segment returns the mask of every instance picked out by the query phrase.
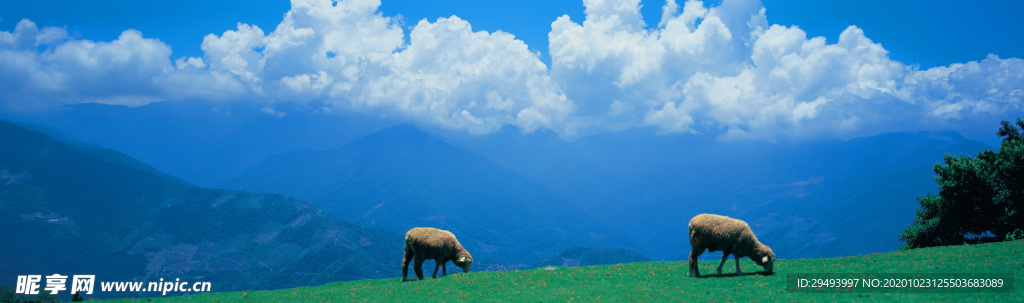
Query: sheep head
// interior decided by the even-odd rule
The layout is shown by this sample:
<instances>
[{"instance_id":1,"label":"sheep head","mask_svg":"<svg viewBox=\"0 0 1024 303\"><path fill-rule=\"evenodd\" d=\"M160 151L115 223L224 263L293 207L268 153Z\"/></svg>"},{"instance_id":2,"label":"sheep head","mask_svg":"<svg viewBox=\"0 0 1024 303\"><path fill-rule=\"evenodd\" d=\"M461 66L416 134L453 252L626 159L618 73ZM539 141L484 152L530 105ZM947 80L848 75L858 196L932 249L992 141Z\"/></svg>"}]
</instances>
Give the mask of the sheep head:
<instances>
[{"instance_id":1,"label":"sheep head","mask_svg":"<svg viewBox=\"0 0 1024 303\"><path fill-rule=\"evenodd\" d=\"M455 259L453 262L455 265L463 269L464 272L471 272L471 265L473 261L471 256L468 252L464 251L459 254L459 258Z\"/></svg>"},{"instance_id":2,"label":"sheep head","mask_svg":"<svg viewBox=\"0 0 1024 303\"><path fill-rule=\"evenodd\" d=\"M767 274L772 274L774 265L775 255L770 248L761 244L758 250L760 258L752 258L757 264L762 266L765 270Z\"/></svg>"}]
</instances>

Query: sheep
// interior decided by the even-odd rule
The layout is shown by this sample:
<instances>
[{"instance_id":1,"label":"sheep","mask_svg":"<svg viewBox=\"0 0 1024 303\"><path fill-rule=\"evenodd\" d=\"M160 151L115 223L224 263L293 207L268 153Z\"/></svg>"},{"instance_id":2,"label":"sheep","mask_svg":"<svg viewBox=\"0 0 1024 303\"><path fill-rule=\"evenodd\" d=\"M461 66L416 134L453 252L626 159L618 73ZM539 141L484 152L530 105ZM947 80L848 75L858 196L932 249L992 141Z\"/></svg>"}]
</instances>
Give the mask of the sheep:
<instances>
[{"instance_id":1,"label":"sheep","mask_svg":"<svg viewBox=\"0 0 1024 303\"><path fill-rule=\"evenodd\" d=\"M446 268L446 262L451 261L465 272L469 272L473 259L469 252L465 250L453 234L449 231L426 227L417 227L408 231L405 236L404 255L402 267L402 282L407 281L409 263L415 258L414 270L419 280L423 280L422 263L427 259L435 259L435 269L432 277L436 278L438 268L442 268L442 276L447 275Z\"/></svg>"},{"instance_id":2,"label":"sheep","mask_svg":"<svg viewBox=\"0 0 1024 303\"><path fill-rule=\"evenodd\" d=\"M723 251L723 257L717 271L720 276L723 266L730 254L734 255L736 262L736 275L742 275L739 263L739 258L748 257L759 265L763 266L767 274L772 274L775 255L769 247L759 242L749 227L744 221L724 216L709 214L701 214L692 218L688 223L690 243L692 248L688 260L691 277L701 277L698 268L697 257L703 253L706 248L710 253L719 250Z\"/></svg>"}]
</instances>

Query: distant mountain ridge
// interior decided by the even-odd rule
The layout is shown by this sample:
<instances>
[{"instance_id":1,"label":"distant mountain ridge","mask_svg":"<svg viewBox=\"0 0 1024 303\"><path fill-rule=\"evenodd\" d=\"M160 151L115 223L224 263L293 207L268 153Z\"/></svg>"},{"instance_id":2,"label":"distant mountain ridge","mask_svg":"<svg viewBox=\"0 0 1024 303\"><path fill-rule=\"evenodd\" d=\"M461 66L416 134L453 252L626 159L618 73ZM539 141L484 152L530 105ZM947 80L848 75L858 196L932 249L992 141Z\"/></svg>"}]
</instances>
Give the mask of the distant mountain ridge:
<instances>
[{"instance_id":1,"label":"distant mountain ridge","mask_svg":"<svg viewBox=\"0 0 1024 303\"><path fill-rule=\"evenodd\" d=\"M397 234L378 229L365 228L338 219L303 201L274 194L255 194L237 191L203 189L158 172L136 160L114 151L64 143L4 121L0 121L0 214L0 230L6 231L4 249L0 250L0 276L6 285L16 280L12 275L49 274L96 274L99 281L155 281L159 278L211 282L216 291L290 287L364 278L397 276L403 240Z\"/></svg>"},{"instance_id":2,"label":"distant mountain ridge","mask_svg":"<svg viewBox=\"0 0 1024 303\"><path fill-rule=\"evenodd\" d=\"M496 265L529 264L574 245L588 245L613 246L620 243L608 235L607 230L579 211L579 206L550 192L540 184L508 170L492 161L451 145L411 125L398 125L355 140L337 149L321 151L300 151L273 157L223 186L259 192L272 192L295 196L310 200L338 216L353 222L400 232L419 226L431 226L451 230L474 255L477 262Z\"/></svg>"},{"instance_id":3,"label":"distant mountain ridge","mask_svg":"<svg viewBox=\"0 0 1024 303\"><path fill-rule=\"evenodd\" d=\"M936 190L931 167L946 153L975 153L988 146L967 139L955 132L902 132L855 139L781 143L761 142L718 142L688 135L660 135L640 129L590 136L570 142L547 133L524 134L508 129L492 135L447 138L448 144L439 139L404 145L392 145L410 138L371 135L349 143L377 159L371 160L351 154L305 151L274 158L250 172L255 176L277 176L252 183L264 182L268 187L237 188L302 195L354 222L388 228L374 220L400 220L431 212L422 207L380 211L391 193L407 191L407 187L430 188L438 176L427 173L441 168L421 169L404 177L407 186L384 187L382 180L393 180L394 174L361 174L372 169L353 168L355 164L372 165L399 150L424 162L441 162L434 151L439 146L459 147L461 158L488 158L522 176L531 176L542 187L556 189L558 193L537 199L568 199L578 206L572 212L609 227L623 239L608 239L598 247L634 247L645 255L662 260L684 259L688 250L685 231L688 218L700 213L718 213L747 220L763 240L778 247L789 258L826 257L889 251L900 246L896 236L909 223L918 204L915 198ZM315 182L290 180L295 175L346 185L331 192ZM460 190L477 190L488 185L462 181ZM349 167L324 173L301 168ZM436 192L424 189L417 197L429 197ZM424 224L442 225L446 222L423 220ZM323 164L340 161L354 161L345 165ZM439 212L430 219L451 218ZM395 127L414 133L411 126ZM286 162L302 157L310 161ZM252 173L268 166L276 169ZM404 226L392 225L391 230L401 230ZM322 203L338 203L339 208Z\"/></svg>"},{"instance_id":4,"label":"distant mountain ridge","mask_svg":"<svg viewBox=\"0 0 1024 303\"><path fill-rule=\"evenodd\" d=\"M60 110L45 112L0 112L0 119L48 127L76 140L119 151L150 165L165 173L204 187L209 187L235 176L269 156L301 149L318 149L335 148L349 141L395 124L391 120L351 114L326 114L294 109L282 104L277 109L284 116L271 116L253 107L230 102L189 101L185 102L156 102L137 107L85 103L66 106Z\"/></svg>"},{"instance_id":5,"label":"distant mountain ridge","mask_svg":"<svg viewBox=\"0 0 1024 303\"><path fill-rule=\"evenodd\" d=\"M637 250L655 259L668 260L685 259L689 249L685 236L687 220L698 213L717 213L747 220L762 241L785 253L779 258L827 257L870 253L894 250L900 245L897 235L909 224L919 206L915 198L937 190L932 168L946 154L973 154L989 146L965 138L956 132L903 132L846 140L822 140L802 142L718 142L693 135L660 135L640 128L585 137L569 143L543 140L508 141L522 144L505 150L533 150L562 149L557 154L577 154L584 160L572 159L595 166L575 176L577 185L545 181L545 185L555 188L565 197L577 201L588 211L638 243ZM501 150L472 149L524 175L537 175L560 165L565 171L580 165L560 158L543 159L506 153Z\"/></svg>"},{"instance_id":6,"label":"distant mountain ridge","mask_svg":"<svg viewBox=\"0 0 1024 303\"><path fill-rule=\"evenodd\" d=\"M915 198L937 190L931 166L941 161L944 153L973 154L990 147L948 131L891 133L845 140L833 139L721 142L712 134L660 134L656 128L645 127L567 138L543 129L528 134L511 125L491 134L473 135L428 128L428 134L451 147L497 164L515 187L474 181L474 177L446 178L431 170L458 171L461 176L472 176L474 170L494 171L494 165L416 166L422 173L406 174L394 166L369 165L382 161L364 153L366 164L329 153L398 122L348 113L330 115L309 110L295 110L280 118L226 103L159 102L137 108L90 104L48 114L21 115L21 121L35 121L75 139L121 150L180 178L211 188L225 183L219 180L243 180L261 165L279 164L273 175L245 180L260 192L279 192L287 189L316 204L329 197L335 201L353 201L340 217L362 224L380 226L401 234L400 222L448 226L460 211L452 202L507 200L466 198L489 196L487 188L520 188L529 190L494 190L490 193L518 191L531 204L572 205L569 219L582 216L588 224L603 225L610 232L590 235L588 226L567 222L556 222L572 228L572 242L600 241L573 245L608 247L630 247L656 260L684 260L688 244L680 239L687 220L697 213L714 212L747 220L764 241L779 248L787 258L842 256L894 250L901 244L896 236L910 222L918 205ZM418 156L414 150L436 145L424 144L389 153L422 163L438 162L445 153L428 151ZM318 185L349 179L346 189ZM483 251L495 248L487 241L473 244ZM286 166L283 158L304 159ZM407 202L417 206L386 209ZM331 169L334 164L352 169ZM543 218L536 226L552 221ZM300 163L319 163L310 167Z\"/></svg>"}]
</instances>

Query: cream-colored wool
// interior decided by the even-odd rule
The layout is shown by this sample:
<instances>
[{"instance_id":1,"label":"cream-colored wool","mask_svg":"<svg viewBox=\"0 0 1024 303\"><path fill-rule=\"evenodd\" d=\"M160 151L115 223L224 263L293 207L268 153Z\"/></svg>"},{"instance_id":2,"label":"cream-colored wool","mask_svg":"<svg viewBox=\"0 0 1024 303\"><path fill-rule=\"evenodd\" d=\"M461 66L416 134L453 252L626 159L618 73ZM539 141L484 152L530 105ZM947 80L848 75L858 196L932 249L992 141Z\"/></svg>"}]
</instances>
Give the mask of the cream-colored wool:
<instances>
[{"instance_id":1,"label":"cream-colored wool","mask_svg":"<svg viewBox=\"0 0 1024 303\"><path fill-rule=\"evenodd\" d=\"M446 262L451 261L466 272L470 272L470 268L473 261L471 256L462 246L451 232L444 230L426 227L417 227L408 231L405 237L404 254L402 269L403 281L407 281L409 263L415 259L414 268L416 274L419 279L423 279L422 264L427 259L435 259L435 268L432 278L436 278L438 268L442 268L442 275L446 275Z\"/></svg>"},{"instance_id":2,"label":"cream-colored wool","mask_svg":"<svg viewBox=\"0 0 1024 303\"><path fill-rule=\"evenodd\" d=\"M688 233L692 249L688 259L691 277L700 277L697 261L697 257L703 253L705 249L711 252L718 251L723 251L723 257L718 269L718 274L721 275L722 268L730 254L734 256L736 261L736 275L742 274L739 263L740 257L748 257L759 265L763 266L768 274L772 274L775 255L769 247L759 242L749 227L744 221L724 216L709 214L700 214L690 220Z\"/></svg>"}]
</instances>

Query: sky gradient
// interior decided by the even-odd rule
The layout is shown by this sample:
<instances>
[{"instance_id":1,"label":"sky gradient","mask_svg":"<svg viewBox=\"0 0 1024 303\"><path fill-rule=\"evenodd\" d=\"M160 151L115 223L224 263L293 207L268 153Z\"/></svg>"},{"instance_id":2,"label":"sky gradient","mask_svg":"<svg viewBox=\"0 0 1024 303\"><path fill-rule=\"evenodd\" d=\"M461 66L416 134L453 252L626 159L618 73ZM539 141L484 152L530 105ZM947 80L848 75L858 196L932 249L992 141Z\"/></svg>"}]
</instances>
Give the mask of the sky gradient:
<instances>
[{"instance_id":1,"label":"sky gradient","mask_svg":"<svg viewBox=\"0 0 1024 303\"><path fill-rule=\"evenodd\" d=\"M660 133L710 134L721 140L766 140L862 136L891 131L952 129L971 135L991 132L996 122L1022 116L1024 89L1024 42L1015 38L1024 26L1024 21L1013 16L1024 4L1011 1L956 2L952 1L667 1L605 0L540 2L522 1L396 1L346 0L335 4L330 1L193 1L4 1L0 7L0 111L47 111L66 104L99 103L139 106L153 102L198 100L247 102L275 117L292 111L353 112L409 119L412 123L471 133L489 133L509 123L529 132L546 127L566 136L635 127L654 127Z\"/></svg>"}]
</instances>

